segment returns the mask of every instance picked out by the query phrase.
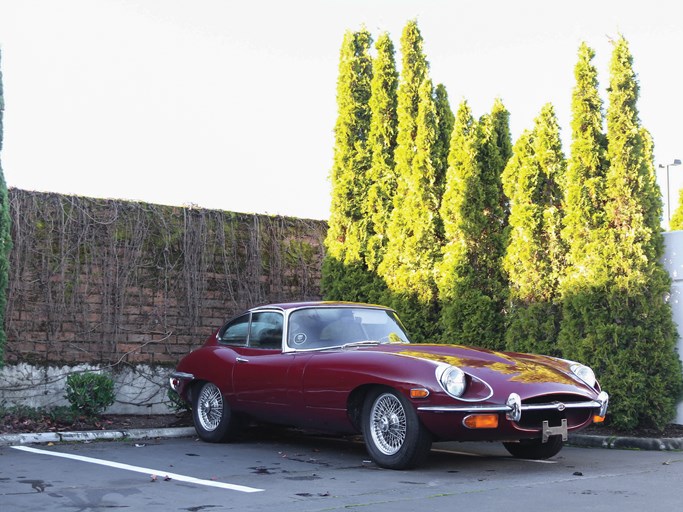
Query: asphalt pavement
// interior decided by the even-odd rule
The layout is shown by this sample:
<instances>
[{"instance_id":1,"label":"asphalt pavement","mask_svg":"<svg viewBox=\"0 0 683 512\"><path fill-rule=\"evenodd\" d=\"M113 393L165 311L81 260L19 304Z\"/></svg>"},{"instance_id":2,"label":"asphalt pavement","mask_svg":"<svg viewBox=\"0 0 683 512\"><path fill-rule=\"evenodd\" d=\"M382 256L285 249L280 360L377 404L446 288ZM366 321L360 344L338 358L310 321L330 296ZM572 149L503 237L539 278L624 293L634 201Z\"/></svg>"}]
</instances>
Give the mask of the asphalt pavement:
<instances>
[{"instance_id":1,"label":"asphalt pavement","mask_svg":"<svg viewBox=\"0 0 683 512\"><path fill-rule=\"evenodd\" d=\"M254 429L246 433L242 441L220 446L199 442L191 429L125 432L126 437L105 442L87 442L97 437L81 435L69 438L85 442L48 442L0 447L0 508L1 512L126 509L150 512L228 510L244 512L340 512L352 510L371 510L375 512L397 512L423 509L444 510L504 510L512 506L530 512L589 510L593 512L621 512L625 510L678 511L683 500L683 456L681 452L625 449L600 449L569 446L550 460L525 460L512 458L500 443L436 443L425 463L415 470L400 471L383 470L370 461L358 435L344 438L317 435L292 429ZM133 436L178 436L174 439L131 440ZM99 431L98 438L113 435Z\"/></svg>"}]
</instances>

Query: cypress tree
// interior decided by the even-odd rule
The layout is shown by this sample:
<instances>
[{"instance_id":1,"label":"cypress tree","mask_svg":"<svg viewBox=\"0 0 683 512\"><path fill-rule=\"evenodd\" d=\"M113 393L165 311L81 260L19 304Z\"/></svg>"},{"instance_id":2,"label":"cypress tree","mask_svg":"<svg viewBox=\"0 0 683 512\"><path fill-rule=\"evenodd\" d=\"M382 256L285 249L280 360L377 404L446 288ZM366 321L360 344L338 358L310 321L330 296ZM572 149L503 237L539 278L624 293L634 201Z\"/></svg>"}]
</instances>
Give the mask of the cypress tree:
<instances>
[{"instance_id":1,"label":"cypress tree","mask_svg":"<svg viewBox=\"0 0 683 512\"><path fill-rule=\"evenodd\" d=\"M509 120L510 114L501 100L498 97L494 102L490 116L492 121L495 144L498 150L501 162L500 174L512 155L512 144L509 125Z\"/></svg>"},{"instance_id":2,"label":"cypress tree","mask_svg":"<svg viewBox=\"0 0 683 512\"><path fill-rule=\"evenodd\" d=\"M412 161L416 153L417 119L420 102L419 91L428 72L428 64L423 51L423 39L415 20L407 22L402 33L401 40L402 67L397 100L397 144L395 156L396 176L399 181L405 176L409 176L411 172Z\"/></svg>"},{"instance_id":3,"label":"cypress tree","mask_svg":"<svg viewBox=\"0 0 683 512\"><path fill-rule=\"evenodd\" d=\"M437 188L437 194L440 199L443 194L445 186L446 173L448 166L448 157L451 137L455 118L449 103L447 92L444 85L438 84L435 90L434 98L438 121L436 141L434 147L434 153L432 158L435 170L435 180Z\"/></svg>"},{"instance_id":4,"label":"cypress tree","mask_svg":"<svg viewBox=\"0 0 683 512\"><path fill-rule=\"evenodd\" d=\"M491 348L501 348L503 343L502 307L504 298L504 283L501 264L504 248L504 232L500 173L504 164L497 146L499 139L494 116L486 116L479 124L475 121L467 102L463 102L457 112L451 140L446 185L440 208L445 237L442 260L438 266L437 281L442 310L441 318L445 341L481 345Z\"/></svg>"},{"instance_id":5,"label":"cypress tree","mask_svg":"<svg viewBox=\"0 0 683 512\"><path fill-rule=\"evenodd\" d=\"M437 124L432 82L428 77L428 64L423 51L423 39L416 22L412 19L404 27L401 38L401 71L397 96L397 125L395 161L396 192L388 225L386 247L383 258L378 267L378 273L389 289L382 301L397 309L415 341L427 340L434 336L435 297L433 279L433 267L436 253L438 254L437 222L433 204L436 200L435 179L432 157L434 149Z\"/></svg>"},{"instance_id":6,"label":"cypress tree","mask_svg":"<svg viewBox=\"0 0 683 512\"><path fill-rule=\"evenodd\" d=\"M7 186L4 177L0 160L0 368L4 363L4 349L6 342L6 334L4 329L5 321L5 314L6 310L10 252L12 248L11 231L11 221L9 209L9 202ZM0 155L2 150L3 136L3 126L4 100L1 65L1 52L0 54Z\"/></svg>"},{"instance_id":7,"label":"cypress tree","mask_svg":"<svg viewBox=\"0 0 683 512\"><path fill-rule=\"evenodd\" d=\"M613 279L608 299L613 318L622 320L612 328L620 347L611 353L613 365L604 380L612 391L616 404L614 413L624 425L651 425L662 427L673 418L682 383L680 362L675 350L676 332L669 304L664 301L670 290L670 278L660 262L663 251L663 238L660 231L661 197L655 178L651 137L640 125L637 108L639 88L632 66L632 57L625 38L620 37L615 43L610 66L610 81L609 106L607 112L608 157L610 164L606 178L606 219L613 235L606 248Z\"/></svg>"},{"instance_id":8,"label":"cypress tree","mask_svg":"<svg viewBox=\"0 0 683 512\"><path fill-rule=\"evenodd\" d=\"M585 287L595 280L603 267L600 256L600 249L603 245L600 235L605 224L604 213L604 192L607 163L607 140L603 130L603 121L602 101L599 94L597 69L591 64L596 53L583 42L579 47L578 60L574 70L575 84L572 95L572 115L571 126L572 132L571 155L568 163L565 193L565 211L562 235L567 245L567 264L560 285L563 292Z\"/></svg>"},{"instance_id":9,"label":"cypress tree","mask_svg":"<svg viewBox=\"0 0 683 512\"><path fill-rule=\"evenodd\" d=\"M663 250L663 239L659 225L661 201L655 179L651 140L648 133L640 126L637 109L638 87L627 42L622 36L615 42L610 66L609 105L607 111L607 159L609 163L604 182L604 227L599 227L594 247L598 255L591 260L592 267L581 280L574 278L573 286L564 291L565 310L561 334L566 356L590 364L601 378L601 384L612 394L611 419L616 426L624 428L643 426L663 428L673 417L682 386L680 362L675 351L676 334L670 307L666 300L670 287L670 280L660 261Z\"/></svg>"},{"instance_id":10,"label":"cypress tree","mask_svg":"<svg viewBox=\"0 0 683 512\"><path fill-rule=\"evenodd\" d=\"M379 267L379 272L388 286L389 295L386 299L401 315L415 341L428 340L435 335L436 288L433 275L435 262L439 254L439 248L435 220L438 214L435 180L435 169L432 161L433 149L437 139L438 121L434 103L432 82L426 77L419 90L419 107L415 125L415 153L410 166L405 169L405 173L399 176L396 198L388 229L388 244L384 258Z\"/></svg>"},{"instance_id":11,"label":"cypress tree","mask_svg":"<svg viewBox=\"0 0 683 512\"><path fill-rule=\"evenodd\" d=\"M679 192L678 206L671 217L669 224L669 230L683 230L683 188Z\"/></svg>"},{"instance_id":12,"label":"cypress tree","mask_svg":"<svg viewBox=\"0 0 683 512\"><path fill-rule=\"evenodd\" d=\"M605 186L607 162L607 139L603 131L602 101L599 96L597 71L592 62L596 53L583 42L579 49L577 63L574 70L575 84L572 95L572 135L571 154L568 164L565 197L565 212L562 235L567 245L567 264L560 282L562 301L562 317L558 343L564 355L588 363L592 346L597 343L598 335L589 328L594 322L591 303L599 299L599 289L607 283L608 275L603 249L608 236L605 217ZM595 372L601 372L602 368L598 367Z\"/></svg>"},{"instance_id":13,"label":"cypress tree","mask_svg":"<svg viewBox=\"0 0 683 512\"><path fill-rule=\"evenodd\" d=\"M500 210L497 210L502 216L500 220L501 225L507 226L507 219L509 215L509 205L508 200L502 190L502 174L513 153L509 124L510 114L498 97L494 102L489 118L490 126L490 139L497 149L497 156L492 156L495 163L495 173L491 176L496 179L492 188L498 188L498 200L500 204Z\"/></svg>"},{"instance_id":14,"label":"cypress tree","mask_svg":"<svg viewBox=\"0 0 683 512\"><path fill-rule=\"evenodd\" d=\"M504 260L504 267L509 277L510 289L508 324L505 337L507 349L512 350L560 355L556 345L559 327L558 284L563 265L565 251L561 239L561 222L563 183L566 165L561 146L560 131L552 105L546 104L536 119L533 132L525 132L515 145L514 156L504 171L504 190L510 201L510 229L509 240Z\"/></svg>"},{"instance_id":15,"label":"cypress tree","mask_svg":"<svg viewBox=\"0 0 683 512\"><path fill-rule=\"evenodd\" d=\"M371 121L369 137L372 158L368 178L369 185L364 215L370 232L365 258L365 262L369 271L375 271L383 257L387 241L387 226L393 207L393 198L396 192L396 178L394 166L394 153L396 148L397 116L396 112L398 76L394 55L394 46L388 34L384 33L379 36L376 45L377 56L373 59L373 76L371 84Z\"/></svg>"},{"instance_id":16,"label":"cypress tree","mask_svg":"<svg viewBox=\"0 0 683 512\"><path fill-rule=\"evenodd\" d=\"M331 211L325 245L327 252L323 263L321 286L325 299L366 300L368 282L364 259L364 249L368 237L363 219L368 186L367 175L372 164L368 139L371 121L370 98L371 94L372 62L369 52L372 42L371 34L364 29L358 32L346 31L341 48L337 92L338 115L334 130L335 136L334 158L330 178L332 189Z\"/></svg>"},{"instance_id":17,"label":"cypress tree","mask_svg":"<svg viewBox=\"0 0 683 512\"><path fill-rule=\"evenodd\" d=\"M486 218L488 241L490 249L497 257L502 257L505 250L505 244L504 229L507 224L508 208L507 200L504 195L502 185L502 174L512 154L512 146L509 128L509 113L500 99L495 99L491 112L481 117L480 122L483 138L479 159L481 163L483 189L486 195L483 200L483 213ZM491 279L495 281L502 281L498 274L500 267L493 264L491 268ZM481 248L487 250L486 246Z\"/></svg>"}]
</instances>

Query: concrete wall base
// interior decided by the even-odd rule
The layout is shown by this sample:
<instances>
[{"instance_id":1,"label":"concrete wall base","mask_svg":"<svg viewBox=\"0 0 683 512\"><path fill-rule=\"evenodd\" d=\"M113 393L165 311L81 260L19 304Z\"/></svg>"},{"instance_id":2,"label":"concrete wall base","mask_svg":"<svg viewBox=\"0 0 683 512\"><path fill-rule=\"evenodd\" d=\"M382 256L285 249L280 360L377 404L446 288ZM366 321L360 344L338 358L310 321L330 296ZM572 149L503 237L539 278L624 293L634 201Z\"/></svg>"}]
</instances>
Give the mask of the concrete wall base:
<instances>
[{"instance_id":1,"label":"concrete wall base","mask_svg":"<svg viewBox=\"0 0 683 512\"><path fill-rule=\"evenodd\" d=\"M0 404L10 407L19 405L35 408L48 408L70 405L65 398L66 379L69 374L77 372L100 371L99 367L85 364L74 366L48 367L40 367L22 363L15 365L7 365L0 370ZM118 368L110 373L115 382L116 402L104 412L107 414L166 414L174 412L167 397L169 368L140 365Z\"/></svg>"}]
</instances>

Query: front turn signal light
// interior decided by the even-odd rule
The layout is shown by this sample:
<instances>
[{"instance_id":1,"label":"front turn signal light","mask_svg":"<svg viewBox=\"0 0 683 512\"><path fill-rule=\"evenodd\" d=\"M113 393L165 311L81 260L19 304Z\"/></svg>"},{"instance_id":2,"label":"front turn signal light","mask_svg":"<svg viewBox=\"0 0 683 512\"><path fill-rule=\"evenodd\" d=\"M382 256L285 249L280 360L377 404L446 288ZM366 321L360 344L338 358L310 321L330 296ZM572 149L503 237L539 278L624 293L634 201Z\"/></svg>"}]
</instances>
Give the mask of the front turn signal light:
<instances>
[{"instance_id":1,"label":"front turn signal light","mask_svg":"<svg viewBox=\"0 0 683 512\"><path fill-rule=\"evenodd\" d=\"M601 423L605 421L605 417L604 416L594 415L593 418L593 423Z\"/></svg>"},{"instance_id":2,"label":"front turn signal light","mask_svg":"<svg viewBox=\"0 0 683 512\"><path fill-rule=\"evenodd\" d=\"M429 390L428 390L424 388L414 388L410 390L410 397L414 399L417 398L425 398L429 396Z\"/></svg>"},{"instance_id":3,"label":"front turn signal light","mask_svg":"<svg viewBox=\"0 0 683 512\"><path fill-rule=\"evenodd\" d=\"M463 423L467 428L472 429L493 429L498 427L498 414L474 414L468 416L464 418Z\"/></svg>"}]
</instances>

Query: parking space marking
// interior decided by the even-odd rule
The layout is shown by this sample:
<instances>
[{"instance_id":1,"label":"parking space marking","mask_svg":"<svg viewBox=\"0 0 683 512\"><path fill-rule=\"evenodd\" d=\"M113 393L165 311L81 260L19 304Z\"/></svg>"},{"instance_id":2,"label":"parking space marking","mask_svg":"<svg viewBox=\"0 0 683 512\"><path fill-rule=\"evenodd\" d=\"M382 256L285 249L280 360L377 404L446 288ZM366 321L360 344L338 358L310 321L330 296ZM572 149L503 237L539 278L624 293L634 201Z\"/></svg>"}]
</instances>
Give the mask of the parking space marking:
<instances>
[{"instance_id":1,"label":"parking space marking","mask_svg":"<svg viewBox=\"0 0 683 512\"><path fill-rule=\"evenodd\" d=\"M100 465L130 471L151 475L156 475L160 477L167 477L171 479L201 485L219 488L248 493L261 492L265 490L251 487L202 479L174 473L170 473L163 470L152 469L100 459L58 452L43 450L25 446L10 446L14 449L31 453L47 455Z\"/></svg>"}]
</instances>

